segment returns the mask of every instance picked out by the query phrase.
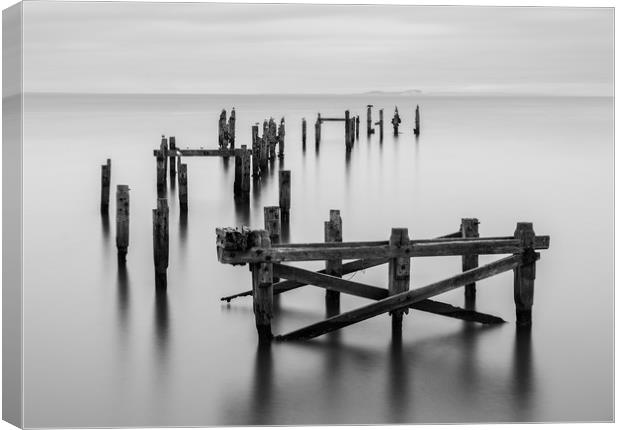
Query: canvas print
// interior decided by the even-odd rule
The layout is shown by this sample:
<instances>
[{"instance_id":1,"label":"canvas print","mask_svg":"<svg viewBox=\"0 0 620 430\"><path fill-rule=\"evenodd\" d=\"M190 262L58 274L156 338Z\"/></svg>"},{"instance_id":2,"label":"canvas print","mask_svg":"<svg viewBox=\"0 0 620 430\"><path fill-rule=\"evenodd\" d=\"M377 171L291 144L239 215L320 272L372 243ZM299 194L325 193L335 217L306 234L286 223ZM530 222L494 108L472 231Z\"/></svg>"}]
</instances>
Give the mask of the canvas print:
<instances>
[{"instance_id":1,"label":"canvas print","mask_svg":"<svg viewBox=\"0 0 620 430\"><path fill-rule=\"evenodd\" d=\"M613 422L613 8L587 7L492 7L458 6L25 1L3 11L3 419L27 428L573 422Z\"/></svg>"}]
</instances>

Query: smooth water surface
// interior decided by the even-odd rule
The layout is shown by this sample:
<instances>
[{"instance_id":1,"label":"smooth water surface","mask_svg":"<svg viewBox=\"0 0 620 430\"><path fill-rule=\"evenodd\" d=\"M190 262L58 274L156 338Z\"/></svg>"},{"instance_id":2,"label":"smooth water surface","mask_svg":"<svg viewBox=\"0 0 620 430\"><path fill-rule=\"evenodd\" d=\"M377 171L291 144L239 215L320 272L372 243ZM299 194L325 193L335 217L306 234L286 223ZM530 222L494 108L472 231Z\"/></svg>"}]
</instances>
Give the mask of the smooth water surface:
<instances>
[{"instance_id":1,"label":"smooth water surface","mask_svg":"<svg viewBox=\"0 0 620 430\"><path fill-rule=\"evenodd\" d=\"M232 96L26 95L25 102L24 145L24 288L25 422L26 427L391 423L534 421L608 421L612 419L613 223L613 100L609 98L302 96ZM321 242L330 209L341 209L344 240L388 240L391 227L408 227L410 238L430 238L458 230L461 217L479 217L481 236L511 236L518 221L533 221L535 232L551 236L551 245L538 262L532 332L516 332L511 272L478 283L476 309L503 317L509 323L493 328L413 311L405 319L402 345L391 342L389 316L383 315L308 342L278 343L259 350L249 296L224 304L218 298L251 288L249 269L219 264L216 257L215 227L263 224L262 207L278 204L277 169L292 171L291 242ZM170 258L167 293L157 295L154 288L151 211L156 205L155 160L152 154L162 134L176 136L177 147L216 148L219 110L237 108L237 143L251 145L251 125L269 116L286 118L286 154L252 193L247 207L233 201L234 160L188 158L189 215L180 218L177 190L170 188ZM325 318L324 290L310 286L281 295L273 326L275 334L283 333ZM114 191L117 183L131 186L130 245L126 269L119 269L116 261ZM461 269L459 257L413 259L412 289L457 273ZM360 138L349 157L345 155L343 123L324 123L321 148L314 148L315 115L342 116L345 109L361 116ZM100 166L108 157L112 159L112 187L109 219L99 214ZM385 138L365 136L366 106L385 107ZM386 265L345 277L386 288ZM394 138L389 122L396 104L403 119L400 136ZM412 135L414 105L421 106L422 133L418 140ZM463 290L459 289L438 298L462 307ZM369 301L342 295L342 310L352 309ZM301 146L301 117L308 120L307 148ZM320 261L302 266L321 269ZM481 257L481 264L498 257Z\"/></svg>"}]
</instances>

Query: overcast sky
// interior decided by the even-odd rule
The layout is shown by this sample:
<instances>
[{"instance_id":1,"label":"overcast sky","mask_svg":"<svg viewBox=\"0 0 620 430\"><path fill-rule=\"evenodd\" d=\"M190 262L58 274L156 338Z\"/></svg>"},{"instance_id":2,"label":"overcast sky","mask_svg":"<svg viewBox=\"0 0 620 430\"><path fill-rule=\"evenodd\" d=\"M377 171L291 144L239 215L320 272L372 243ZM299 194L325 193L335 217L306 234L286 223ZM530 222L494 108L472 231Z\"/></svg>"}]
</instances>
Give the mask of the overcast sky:
<instances>
[{"instance_id":1,"label":"overcast sky","mask_svg":"<svg viewBox=\"0 0 620 430\"><path fill-rule=\"evenodd\" d=\"M425 92L448 91L478 91L599 95L612 95L613 75L613 9L368 6L210 4L24 2L24 90L60 92L199 93L354 93L376 90L393 91L420 89Z\"/></svg>"}]
</instances>

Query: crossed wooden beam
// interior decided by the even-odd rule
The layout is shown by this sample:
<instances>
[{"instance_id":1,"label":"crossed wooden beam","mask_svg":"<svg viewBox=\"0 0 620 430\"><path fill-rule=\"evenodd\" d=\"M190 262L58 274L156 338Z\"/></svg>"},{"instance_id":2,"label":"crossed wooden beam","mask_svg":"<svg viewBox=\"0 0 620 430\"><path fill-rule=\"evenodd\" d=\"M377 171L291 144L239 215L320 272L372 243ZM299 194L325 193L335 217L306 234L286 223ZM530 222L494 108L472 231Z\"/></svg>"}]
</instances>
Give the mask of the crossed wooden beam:
<instances>
[{"instance_id":1,"label":"crossed wooden beam","mask_svg":"<svg viewBox=\"0 0 620 430\"><path fill-rule=\"evenodd\" d=\"M550 236L535 236L531 223L518 223L513 237L467 237L477 235L477 219L463 219L460 232L429 240L409 240L405 229L394 229L390 241L362 242L337 242L271 245L267 231L261 230L222 228L216 230L218 259L221 263L236 265L250 263L254 289L221 299L227 301L243 296L253 295L259 341L272 339L270 322L273 312L273 296L306 285L312 285L329 290L374 300L377 302L332 317L284 335L276 336L275 340L309 339L356 323L387 312L392 313L393 327L400 329L400 323L395 324L409 308L460 319L488 324L503 323L502 318L461 308L431 300L430 298L462 286L470 287L469 294L475 294L475 282L511 270L515 270L514 294L518 324L530 325L536 262L540 256L535 250L549 248ZM462 255L464 272L415 290L409 291L409 262L412 257L447 256ZM342 279L343 275L387 263L390 267L389 289ZM285 262L323 260L335 263L344 259L356 259L340 266L336 273L327 269L315 272L283 264ZM513 254L478 268L477 257L482 254ZM273 276L288 280L273 284ZM395 290L396 285L405 286L404 291ZM326 225L327 232L331 220Z\"/></svg>"}]
</instances>

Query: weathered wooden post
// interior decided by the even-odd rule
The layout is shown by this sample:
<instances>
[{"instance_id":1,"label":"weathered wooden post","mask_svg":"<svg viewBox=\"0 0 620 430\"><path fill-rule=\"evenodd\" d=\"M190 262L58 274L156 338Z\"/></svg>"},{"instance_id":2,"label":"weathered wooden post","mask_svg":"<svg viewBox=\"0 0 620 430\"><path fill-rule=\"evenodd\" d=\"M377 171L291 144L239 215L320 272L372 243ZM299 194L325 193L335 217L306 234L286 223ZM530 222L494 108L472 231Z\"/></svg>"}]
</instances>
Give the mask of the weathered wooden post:
<instances>
[{"instance_id":1,"label":"weathered wooden post","mask_svg":"<svg viewBox=\"0 0 620 430\"><path fill-rule=\"evenodd\" d=\"M416 105L415 116L415 125L414 132L416 136L419 136L420 132L420 120L419 105Z\"/></svg>"},{"instance_id":2,"label":"weathered wooden post","mask_svg":"<svg viewBox=\"0 0 620 430\"><path fill-rule=\"evenodd\" d=\"M220 149L227 149L227 137L226 110L222 109L219 119L218 126L218 141Z\"/></svg>"},{"instance_id":3,"label":"weathered wooden post","mask_svg":"<svg viewBox=\"0 0 620 430\"><path fill-rule=\"evenodd\" d=\"M181 163L179 169L178 177L179 187L179 200L180 208L181 212L187 212L188 208L188 199L187 176L187 164Z\"/></svg>"},{"instance_id":4,"label":"weathered wooden post","mask_svg":"<svg viewBox=\"0 0 620 430\"><path fill-rule=\"evenodd\" d=\"M321 117L319 112L317 115L317 119L315 123L315 144L317 148L320 145L321 137Z\"/></svg>"},{"instance_id":5,"label":"weathered wooden post","mask_svg":"<svg viewBox=\"0 0 620 430\"><path fill-rule=\"evenodd\" d=\"M367 105L367 135L369 136L374 133L374 130L372 126L372 112L371 110L373 106L373 105L368 104L370 105Z\"/></svg>"},{"instance_id":6,"label":"weathered wooden post","mask_svg":"<svg viewBox=\"0 0 620 430\"><path fill-rule=\"evenodd\" d=\"M519 222L514 233L515 238L520 239L524 250L523 254L524 262L514 269L514 299L516 307L516 315L517 325L522 326L527 326L531 325L531 310L533 303L536 253L534 247L535 234L532 223L526 222Z\"/></svg>"},{"instance_id":7,"label":"weathered wooden post","mask_svg":"<svg viewBox=\"0 0 620 430\"><path fill-rule=\"evenodd\" d=\"M281 213L283 219L288 220L290 216L291 189L291 174L290 170L280 170L279 173L279 205Z\"/></svg>"},{"instance_id":8,"label":"weathered wooden post","mask_svg":"<svg viewBox=\"0 0 620 430\"><path fill-rule=\"evenodd\" d=\"M380 109L379 112L379 121L376 123L379 125L379 129L380 141L384 140L383 139L383 123L384 125L383 116L383 109Z\"/></svg>"},{"instance_id":9,"label":"weathered wooden post","mask_svg":"<svg viewBox=\"0 0 620 430\"><path fill-rule=\"evenodd\" d=\"M359 115L357 115L355 121L355 132L356 140L359 140L359 130L360 120Z\"/></svg>"},{"instance_id":10,"label":"weathered wooden post","mask_svg":"<svg viewBox=\"0 0 620 430\"><path fill-rule=\"evenodd\" d=\"M281 228L280 208L277 206L270 206L268 207L264 207L264 226L269 236L270 242L273 245L280 243L282 229ZM278 282L279 278L273 276L273 282Z\"/></svg>"},{"instance_id":11,"label":"weathered wooden post","mask_svg":"<svg viewBox=\"0 0 620 430\"><path fill-rule=\"evenodd\" d=\"M399 124L401 123L401 119L398 112L398 108L396 106L395 108L395 112L391 122L392 122L393 128L394 136L397 136L399 133Z\"/></svg>"},{"instance_id":12,"label":"weathered wooden post","mask_svg":"<svg viewBox=\"0 0 620 430\"><path fill-rule=\"evenodd\" d=\"M339 210L330 210L330 220L325 222L324 227L325 242L342 242L342 221ZM339 313L340 305L340 292L328 289L326 291L325 300L328 317ZM326 260L326 265L325 274L337 277L342 277L342 259L337 260Z\"/></svg>"},{"instance_id":13,"label":"weathered wooden post","mask_svg":"<svg viewBox=\"0 0 620 430\"><path fill-rule=\"evenodd\" d=\"M162 151L164 162L164 171L163 173L164 187L167 187L167 178L166 174L168 170L168 140L163 134L160 146L160 150Z\"/></svg>"},{"instance_id":14,"label":"weathered wooden post","mask_svg":"<svg viewBox=\"0 0 620 430\"><path fill-rule=\"evenodd\" d=\"M109 203L110 188L111 178L111 159L107 159L106 164L101 165L101 196L100 209L101 213L108 213Z\"/></svg>"},{"instance_id":15,"label":"weathered wooden post","mask_svg":"<svg viewBox=\"0 0 620 430\"><path fill-rule=\"evenodd\" d=\"M279 146L278 153L278 157L281 158L284 156L284 147L285 141L284 143L285 131L285 120L286 119L282 118L278 129L278 142Z\"/></svg>"},{"instance_id":16,"label":"weathered wooden post","mask_svg":"<svg viewBox=\"0 0 620 430\"><path fill-rule=\"evenodd\" d=\"M350 130L349 134L350 142L350 147L353 147L355 140L355 118L351 118L350 123Z\"/></svg>"},{"instance_id":17,"label":"weathered wooden post","mask_svg":"<svg viewBox=\"0 0 620 430\"><path fill-rule=\"evenodd\" d=\"M233 107L232 111L231 111L228 123L228 140L230 144L230 149L234 149L235 147L235 127L236 117L235 108Z\"/></svg>"},{"instance_id":18,"label":"weathered wooden post","mask_svg":"<svg viewBox=\"0 0 620 430\"><path fill-rule=\"evenodd\" d=\"M347 151L350 150L351 144L350 137L351 139L350 132L350 114L349 110L345 110L345 147Z\"/></svg>"},{"instance_id":19,"label":"weathered wooden post","mask_svg":"<svg viewBox=\"0 0 620 430\"><path fill-rule=\"evenodd\" d=\"M273 118L270 118L269 123L268 133L269 139L269 160L275 160L276 156L276 149L277 137L276 124Z\"/></svg>"},{"instance_id":20,"label":"weathered wooden post","mask_svg":"<svg viewBox=\"0 0 620 430\"><path fill-rule=\"evenodd\" d=\"M252 273L253 294L253 308L255 316L255 321L260 343L270 342L273 336L271 329L271 320L273 316L273 273L272 264L268 263L250 263L250 269ZM248 242L252 245L264 248L270 248L271 244L268 231L263 230L256 230L251 232Z\"/></svg>"},{"instance_id":21,"label":"weathered wooden post","mask_svg":"<svg viewBox=\"0 0 620 430\"><path fill-rule=\"evenodd\" d=\"M240 188L241 196L244 200L248 200L250 191L251 169L251 151L247 147L247 145L242 145L241 148L240 155L237 157L241 158L241 186Z\"/></svg>"},{"instance_id":22,"label":"weathered wooden post","mask_svg":"<svg viewBox=\"0 0 620 430\"><path fill-rule=\"evenodd\" d=\"M306 119L304 118L302 118L302 149L305 149L306 145Z\"/></svg>"},{"instance_id":23,"label":"weathered wooden post","mask_svg":"<svg viewBox=\"0 0 620 430\"><path fill-rule=\"evenodd\" d=\"M153 209L153 245L154 255L155 277L156 289L165 289L167 286L167 271L169 259L169 228L168 224L169 212L168 206L166 198L158 198L157 205L157 209Z\"/></svg>"},{"instance_id":24,"label":"weathered wooden post","mask_svg":"<svg viewBox=\"0 0 620 430\"><path fill-rule=\"evenodd\" d=\"M267 172L268 166L268 138L265 134L262 138L258 138L258 140L260 151L260 172L261 176Z\"/></svg>"},{"instance_id":25,"label":"weathered wooden post","mask_svg":"<svg viewBox=\"0 0 620 430\"><path fill-rule=\"evenodd\" d=\"M160 149L156 156L157 180L157 187L158 197L164 197L166 192L166 176L165 161L165 157L164 152Z\"/></svg>"},{"instance_id":26,"label":"weathered wooden post","mask_svg":"<svg viewBox=\"0 0 620 430\"><path fill-rule=\"evenodd\" d=\"M260 155L260 147L258 139L258 124L252 125L252 174L256 180L260 174L260 161L259 163Z\"/></svg>"},{"instance_id":27,"label":"weathered wooden post","mask_svg":"<svg viewBox=\"0 0 620 430\"><path fill-rule=\"evenodd\" d=\"M116 198L116 237L117 255L119 264L123 264L126 262L126 258L129 241L129 188L127 185L117 185Z\"/></svg>"},{"instance_id":28,"label":"weathered wooden post","mask_svg":"<svg viewBox=\"0 0 620 430\"><path fill-rule=\"evenodd\" d=\"M233 187L234 193L234 197L237 198L241 195L241 186L243 173L242 168L242 158L237 150L234 159L234 182Z\"/></svg>"},{"instance_id":29,"label":"weathered wooden post","mask_svg":"<svg viewBox=\"0 0 620 430\"><path fill-rule=\"evenodd\" d=\"M176 143L175 136L170 136L169 139L169 151L170 155L169 157L170 169L170 173L171 185L174 183L177 169L176 168L176 158L175 160L176 152Z\"/></svg>"},{"instance_id":30,"label":"weathered wooden post","mask_svg":"<svg viewBox=\"0 0 620 430\"><path fill-rule=\"evenodd\" d=\"M479 236L478 228L479 222L477 218L463 218L461 221L460 231L463 238L478 238ZM478 255L462 255L462 270L465 271L472 269L477 268L479 263L479 259ZM476 292L476 283L472 283L465 286L465 298L475 298Z\"/></svg>"},{"instance_id":31,"label":"weathered wooden post","mask_svg":"<svg viewBox=\"0 0 620 430\"><path fill-rule=\"evenodd\" d=\"M389 295L394 295L409 290L410 278L410 256L391 258L389 264L389 274L388 291ZM396 249L408 246L410 240L408 234L408 228L393 228L391 234L389 241L390 247ZM396 310L391 312L392 318L392 335L397 338L400 338L402 334L402 323L403 313L408 313L408 308Z\"/></svg>"}]
</instances>

